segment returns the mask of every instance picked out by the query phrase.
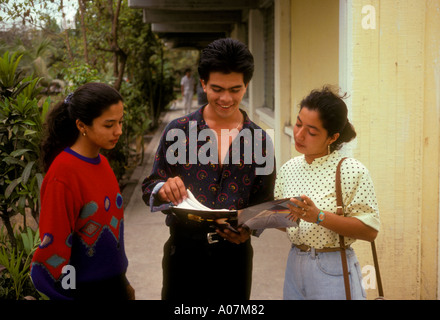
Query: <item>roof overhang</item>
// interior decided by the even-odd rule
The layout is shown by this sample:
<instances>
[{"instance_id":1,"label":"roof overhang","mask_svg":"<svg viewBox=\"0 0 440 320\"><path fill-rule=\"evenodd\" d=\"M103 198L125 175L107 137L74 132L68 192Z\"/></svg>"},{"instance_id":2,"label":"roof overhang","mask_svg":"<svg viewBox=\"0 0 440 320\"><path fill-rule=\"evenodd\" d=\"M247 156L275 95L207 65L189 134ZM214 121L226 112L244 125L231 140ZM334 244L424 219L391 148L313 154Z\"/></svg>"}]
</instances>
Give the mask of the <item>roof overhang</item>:
<instances>
[{"instance_id":1,"label":"roof overhang","mask_svg":"<svg viewBox=\"0 0 440 320\"><path fill-rule=\"evenodd\" d=\"M129 0L128 4L130 8L134 8L143 9L144 23L150 23L154 32L167 42L168 46L175 48L182 47L200 49L216 39L229 36L235 25L245 22L249 10L261 7L268 0Z\"/></svg>"}]
</instances>

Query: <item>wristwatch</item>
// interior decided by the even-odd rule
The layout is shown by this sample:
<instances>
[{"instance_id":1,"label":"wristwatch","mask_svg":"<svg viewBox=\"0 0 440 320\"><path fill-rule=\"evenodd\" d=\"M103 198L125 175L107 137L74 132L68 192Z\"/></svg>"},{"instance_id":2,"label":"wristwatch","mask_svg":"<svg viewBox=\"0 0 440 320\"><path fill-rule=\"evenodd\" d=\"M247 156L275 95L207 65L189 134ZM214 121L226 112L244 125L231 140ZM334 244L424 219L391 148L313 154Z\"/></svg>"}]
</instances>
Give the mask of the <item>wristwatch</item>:
<instances>
[{"instance_id":1,"label":"wristwatch","mask_svg":"<svg viewBox=\"0 0 440 320\"><path fill-rule=\"evenodd\" d=\"M325 218L325 213L322 211L321 210L318 214L318 215L316 223L319 225Z\"/></svg>"}]
</instances>

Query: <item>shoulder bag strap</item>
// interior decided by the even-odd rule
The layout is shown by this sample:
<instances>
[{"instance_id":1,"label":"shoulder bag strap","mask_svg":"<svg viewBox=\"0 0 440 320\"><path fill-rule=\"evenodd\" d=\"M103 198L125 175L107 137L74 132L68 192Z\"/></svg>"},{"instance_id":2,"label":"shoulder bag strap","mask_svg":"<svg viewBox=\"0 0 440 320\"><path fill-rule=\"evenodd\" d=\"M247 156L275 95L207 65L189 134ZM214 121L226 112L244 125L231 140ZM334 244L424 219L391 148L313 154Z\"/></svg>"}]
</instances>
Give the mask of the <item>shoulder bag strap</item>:
<instances>
[{"instance_id":1,"label":"shoulder bag strap","mask_svg":"<svg viewBox=\"0 0 440 320\"><path fill-rule=\"evenodd\" d=\"M383 300L385 299L384 296L383 288L381 279L379 267L377 255L375 243L373 240L371 243L371 246L372 250L376 276L377 281L378 291L379 297L375 299L378 300Z\"/></svg>"},{"instance_id":2,"label":"shoulder bag strap","mask_svg":"<svg viewBox=\"0 0 440 320\"><path fill-rule=\"evenodd\" d=\"M341 235L339 235L339 239L341 256L342 266L344 279L345 291L347 300L351 300L351 295L349 279L348 268L345 246L344 237ZM344 211L342 199L342 195L340 177L340 169L342 162L347 158L342 158L338 164L336 172L336 181L335 185L336 187L337 209L337 214L344 216Z\"/></svg>"},{"instance_id":3,"label":"shoulder bag strap","mask_svg":"<svg viewBox=\"0 0 440 320\"><path fill-rule=\"evenodd\" d=\"M349 281L347 261L346 257L344 237L339 234L339 239L340 243L342 264L344 276L345 289L346 293L347 300L351 300L351 297ZM342 195L340 177L340 169L342 162L347 158L342 158L337 166L336 175L336 186L337 208L337 215L344 215L344 208L343 206ZM376 299L384 299L384 295L382 283L380 273L377 255L375 243L376 242L372 241L371 246L373 257L378 288L379 297Z\"/></svg>"}]
</instances>

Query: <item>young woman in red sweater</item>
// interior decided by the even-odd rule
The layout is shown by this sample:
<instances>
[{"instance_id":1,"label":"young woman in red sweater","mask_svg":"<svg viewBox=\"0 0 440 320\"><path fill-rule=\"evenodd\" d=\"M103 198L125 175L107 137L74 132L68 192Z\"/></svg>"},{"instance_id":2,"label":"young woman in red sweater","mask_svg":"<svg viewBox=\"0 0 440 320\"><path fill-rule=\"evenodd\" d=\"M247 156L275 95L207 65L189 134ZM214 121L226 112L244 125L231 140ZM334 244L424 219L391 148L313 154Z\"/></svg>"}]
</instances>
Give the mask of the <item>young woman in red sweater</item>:
<instances>
[{"instance_id":1,"label":"young woman in red sweater","mask_svg":"<svg viewBox=\"0 0 440 320\"><path fill-rule=\"evenodd\" d=\"M117 180L106 158L98 152L102 149L113 149L122 133L123 109L123 99L115 89L103 83L88 83L79 88L60 103L48 114L43 141L41 145L42 157L42 165L46 173L41 190L41 210L39 223L41 243L34 256L31 267L31 278L36 288L51 299L134 299L134 290L129 284L125 275L128 263L124 248L123 225L123 201Z\"/></svg>"}]
</instances>

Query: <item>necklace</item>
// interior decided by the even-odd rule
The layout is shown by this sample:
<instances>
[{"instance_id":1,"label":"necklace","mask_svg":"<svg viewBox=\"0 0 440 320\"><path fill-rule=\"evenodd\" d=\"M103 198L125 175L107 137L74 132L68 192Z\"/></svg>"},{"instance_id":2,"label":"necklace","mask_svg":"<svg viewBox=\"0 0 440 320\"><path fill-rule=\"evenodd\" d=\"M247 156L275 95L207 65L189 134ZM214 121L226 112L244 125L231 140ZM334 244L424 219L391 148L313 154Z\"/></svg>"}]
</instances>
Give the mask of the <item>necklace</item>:
<instances>
[{"instance_id":1,"label":"necklace","mask_svg":"<svg viewBox=\"0 0 440 320\"><path fill-rule=\"evenodd\" d=\"M232 129L229 129L227 135L228 136L230 137L231 136L235 133L235 130L239 131L239 128L242 123L241 124L241 120L236 127ZM228 130L226 129L222 129L222 131L224 130Z\"/></svg>"},{"instance_id":2,"label":"necklace","mask_svg":"<svg viewBox=\"0 0 440 320\"><path fill-rule=\"evenodd\" d=\"M237 131L238 129L241 124L241 120L235 128ZM234 130L233 128L232 130Z\"/></svg>"},{"instance_id":3,"label":"necklace","mask_svg":"<svg viewBox=\"0 0 440 320\"><path fill-rule=\"evenodd\" d=\"M240 116L240 121L239 122L235 128L230 130L231 131L235 129L236 130L238 130L240 126L242 123L242 121L244 121L244 119L242 120Z\"/></svg>"},{"instance_id":4,"label":"necklace","mask_svg":"<svg viewBox=\"0 0 440 320\"><path fill-rule=\"evenodd\" d=\"M241 124L241 121L240 121L235 128L231 129L227 129L228 131L227 136L230 137L234 137L236 133L236 131L241 131L237 128L239 128Z\"/></svg>"},{"instance_id":5,"label":"necklace","mask_svg":"<svg viewBox=\"0 0 440 320\"><path fill-rule=\"evenodd\" d=\"M239 131L239 128L241 124L241 122L239 122L237 126L234 128L230 129L224 128L218 129L214 129L214 132L216 132L216 135L219 136L232 137L236 135L237 131Z\"/></svg>"}]
</instances>

